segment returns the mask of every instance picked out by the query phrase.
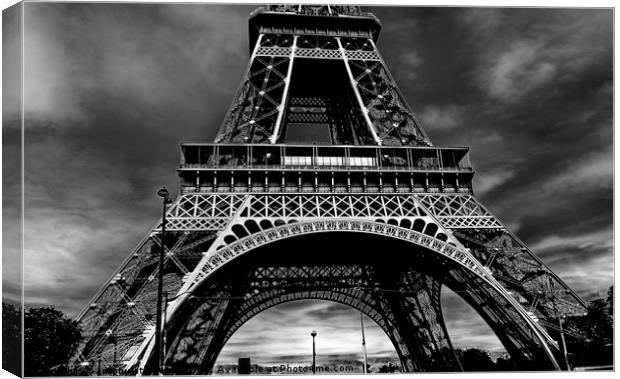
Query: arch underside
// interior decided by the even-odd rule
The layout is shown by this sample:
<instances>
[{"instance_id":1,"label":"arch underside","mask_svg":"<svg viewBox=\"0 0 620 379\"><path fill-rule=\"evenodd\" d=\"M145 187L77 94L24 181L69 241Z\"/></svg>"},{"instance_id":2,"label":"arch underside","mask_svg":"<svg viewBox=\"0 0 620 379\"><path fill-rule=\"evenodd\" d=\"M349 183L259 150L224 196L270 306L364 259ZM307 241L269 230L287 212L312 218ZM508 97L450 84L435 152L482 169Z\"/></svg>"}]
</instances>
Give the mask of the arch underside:
<instances>
[{"instance_id":1,"label":"arch underside","mask_svg":"<svg viewBox=\"0 0 620 379\"><path fill-rule=\"evenodd\" d=\"M471 305L491 327L521 369L554 369L543 345L517 311L484 280L462 266L428 249L390 238L358 233L336 232L325 232L286 239L260 246L237 258L212 274L199 285L169 320L167 330L167 353L165 359L168 373L192 375L210 373L219 353L227 341L245 322L266 309L285 302L304 299L330 300L351 306L367 315L383 330L393 343L404 371L460 371L461 367L450 341L443 319L440 300L441 285L445 285L457 293ZM145 374L153 371L152 356L145 367Z\"/></svg>"}]
</instances>

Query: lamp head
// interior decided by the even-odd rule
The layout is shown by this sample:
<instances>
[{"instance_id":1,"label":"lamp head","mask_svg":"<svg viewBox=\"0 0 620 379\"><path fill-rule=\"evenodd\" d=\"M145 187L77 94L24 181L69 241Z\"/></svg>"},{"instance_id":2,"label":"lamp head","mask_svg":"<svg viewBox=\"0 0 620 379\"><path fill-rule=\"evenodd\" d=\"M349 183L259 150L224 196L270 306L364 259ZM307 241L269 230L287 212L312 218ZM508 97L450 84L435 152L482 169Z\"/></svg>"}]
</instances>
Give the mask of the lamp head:
<instances>
[{"instance_id":1,"label":"lamp head","mask_svg":"<svg viewBox=\"0 0 620 379\"><path fill-rule=\"evenodd\" d=\"M169 193L165 186L162 187L162 188L157 191L157 195L163 198L169 198Z\"/></svg>"},{"instance_id":2,"label":"lamp head","mask_svg":"<svg viewBox=\"0 0 620 379\"><path fill-rule=\"evenodd\" d=\"M313 338L316 337L317 333L316 330L313 330L311 333L311 335Z\"/></svg>"}]
</instances>

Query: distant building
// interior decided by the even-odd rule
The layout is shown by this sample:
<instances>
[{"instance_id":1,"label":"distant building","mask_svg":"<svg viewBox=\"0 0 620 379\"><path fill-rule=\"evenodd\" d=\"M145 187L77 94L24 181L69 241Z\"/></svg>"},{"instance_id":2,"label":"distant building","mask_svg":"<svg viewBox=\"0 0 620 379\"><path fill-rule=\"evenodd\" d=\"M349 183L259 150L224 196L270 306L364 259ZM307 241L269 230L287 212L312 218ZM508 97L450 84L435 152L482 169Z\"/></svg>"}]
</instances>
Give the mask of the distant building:
<instances>
[{"instance_id":1,"label":"distant building","mask_svg":"<svg viewBox=\"0 0 620 379\"><path fill-rule=\"evenodd\" d=\"M238 374L250 374L251 370L251 360L248 356L247 358L239 358L238 361Z\"/></svg>"}]
</instances>

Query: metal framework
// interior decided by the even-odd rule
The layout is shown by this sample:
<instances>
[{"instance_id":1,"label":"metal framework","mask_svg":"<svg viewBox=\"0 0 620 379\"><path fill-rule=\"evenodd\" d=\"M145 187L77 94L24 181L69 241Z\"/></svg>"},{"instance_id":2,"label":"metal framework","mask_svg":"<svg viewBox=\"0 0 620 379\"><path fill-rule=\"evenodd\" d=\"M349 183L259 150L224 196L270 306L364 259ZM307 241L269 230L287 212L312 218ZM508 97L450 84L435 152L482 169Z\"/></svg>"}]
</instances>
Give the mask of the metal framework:
<instances>
[{"instance_id":1,"label":"metal framework","mask_svg":"<svg viewBox=\"0 0 620 379\"><path fill-rule=\"evenodd\" d=\"M382 59L371 38L282 34L262 34L258 36L245 78L237 94L236 99L215 140L217 142L234 142L275 143L279 141L281 124L287 110L286 105L289 86L296 59L334 60L342 61L347 73L351 89L357 101L351 104L362 116L374 143L380 145L405 146L430 146L431 143L408 106Z\"/></svg>"},{"instance_id":2,"label":"metal framework","mask_svg":"<svg viewBox=\"0 0 620 379\"><path fill-rule=\"evenodd\" d=\"M86 336L73 362L90 364L92 374L153 374L157 275L163 269L165 293L171 300L164 311L167 352L164 359L168 374L209 374L224 344L246 321L272 306L301 299L321 299L349 305L370 317L390 337L405 371L460 371L461 367L444 324L440 300L441 286L448 286L469 303L491 327L521 369L561 369L562 363L555 322L558 312L583 312L585 303L474 197L467 148L433 147L394 82L375 45L380 26L374 16L361 12L359 7L281 5L258 9L250 19L250 38L254 42L245 78L213 144L183 144L180 168L180 195L166 211L166 252L163 267L159 267L158 257L162 226L160 219L78 316ZM338 81L349 85L336 94L308 89L308 66L341 63ZM288 129L301 126L329 125L333 146L287 143ZM336 248L345 240L349 246L346 252ZM578 339L579 331L567 331Z\"/></svg>"}]
</instances>

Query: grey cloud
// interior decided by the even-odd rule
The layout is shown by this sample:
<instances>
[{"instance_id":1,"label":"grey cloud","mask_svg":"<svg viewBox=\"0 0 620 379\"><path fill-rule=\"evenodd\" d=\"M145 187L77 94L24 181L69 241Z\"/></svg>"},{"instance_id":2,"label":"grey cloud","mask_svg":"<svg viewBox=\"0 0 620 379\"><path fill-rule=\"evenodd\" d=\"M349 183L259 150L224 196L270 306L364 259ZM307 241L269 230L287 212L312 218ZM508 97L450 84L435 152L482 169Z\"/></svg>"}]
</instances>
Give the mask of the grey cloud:
<instances>
[{"instance_id":1,"label":"grey cloud","mask_svg":"<svg viewBox=\"0 0 620 379\"><path fill-rule=\"evenodd\" d=\"M581 72L599 66L602 60L609 59L609 52L604 46L609 43L609 13L586 10L541 10L537 12L527 9L516 10L474 9L463 13L458 18L470 32L469 45L475 48L479 57L477 66L473 71L480 88L495 99L514 102L536 89L554 84L560 81L574 81Z\"/></svg>"}]
</instances>

